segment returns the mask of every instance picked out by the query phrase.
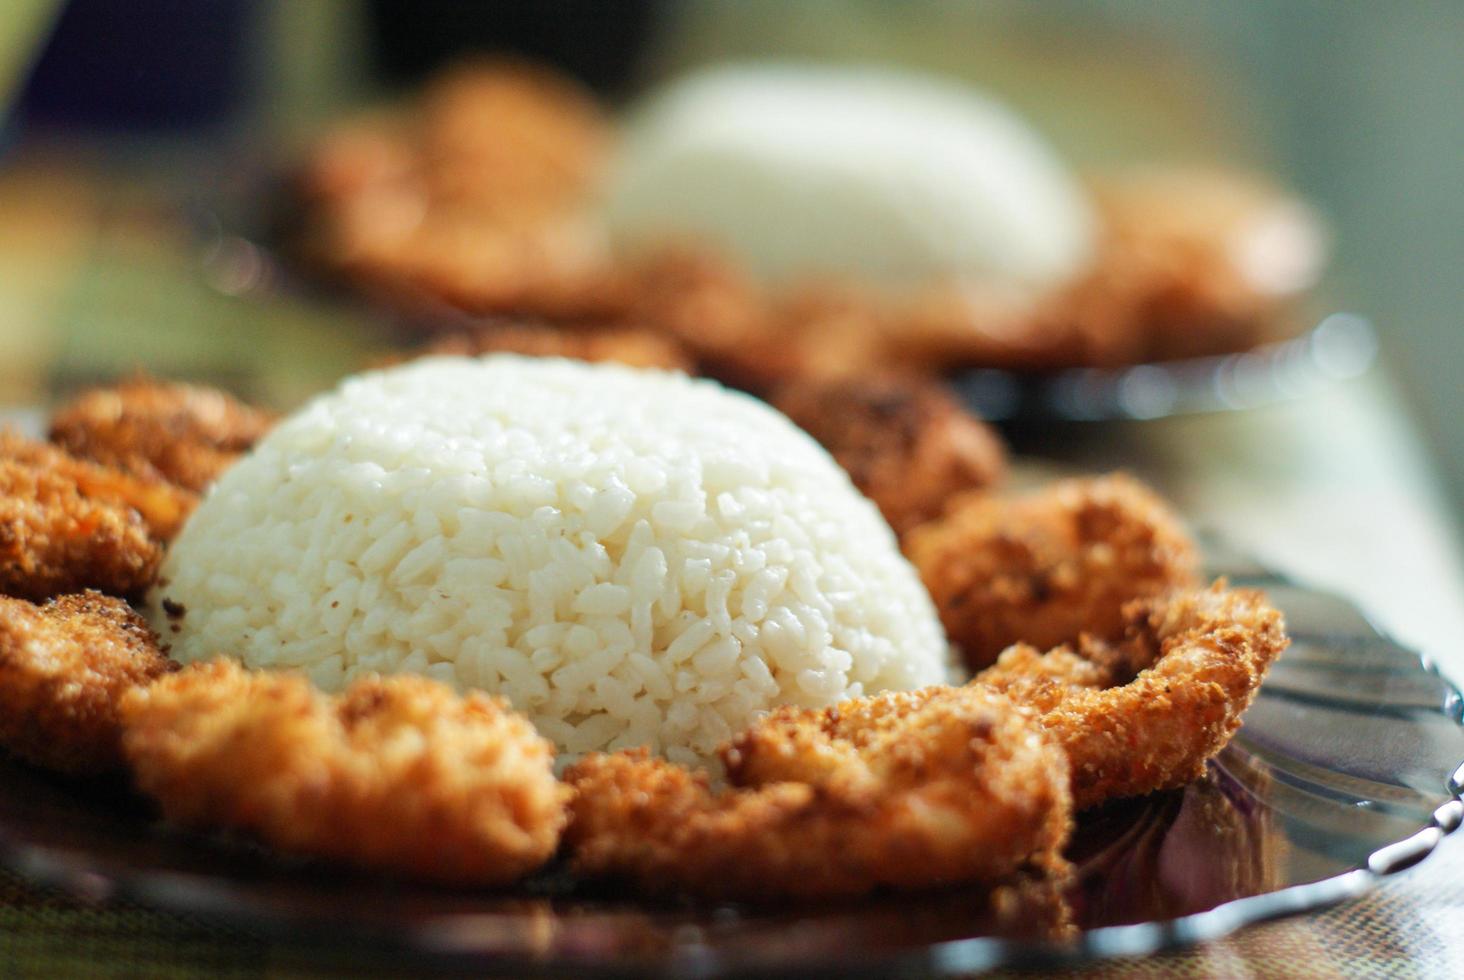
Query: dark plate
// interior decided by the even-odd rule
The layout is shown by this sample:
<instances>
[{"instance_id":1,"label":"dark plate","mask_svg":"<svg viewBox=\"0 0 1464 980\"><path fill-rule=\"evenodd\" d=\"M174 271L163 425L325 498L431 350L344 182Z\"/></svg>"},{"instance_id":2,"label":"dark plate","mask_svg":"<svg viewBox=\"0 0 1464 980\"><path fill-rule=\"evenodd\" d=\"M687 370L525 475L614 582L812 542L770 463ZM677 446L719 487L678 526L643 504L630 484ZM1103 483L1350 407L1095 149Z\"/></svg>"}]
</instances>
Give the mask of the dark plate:
<instances>
[{"instance_id":1,"label":"dark plate","mask_svg":"<svg viewBox=\"0 0 1464 980\"><path fill-rule=\"evenodd\" d=\"M487 972L705 977L738 974L959 974L999 965L1042 965L1151 951L1223 935L1249 923L1314 909L1359 895L1383 877L1420 861L1461 821L1464 739L1461 696L1416 655L1387 640L1349 602L1252 570L1230 569L1236 583L1265 586L1288 616L1295 643L1270 674L1238 737L1201 780L1183 790L1120 803L1083 814L1070 854L1080 869L1077 884L1060 899L1037 888L1011 895L1000 927L983 893L961 890L815 907L764 908L641 903L607 888L576 888L563 873L546 872L512 893L457 893L276 859L245 843L170 831L123 788L73 784L0 759L0 863L33 879L91 899L119 896L241 928L309 943L321 953L422 968L441 965ZM1083 930L1076 939L1053 942L1049 926L1069 913Z\"/></svg>"},{"instance_id":2,"label":"dark plate","mask_svg":"<svg viewBox=\"0 0 1464 980\"><path fill-rule=\"evenodd\" d=\"M1377 357L1377 340L1370 322L1354 314L1336 312L1305 333L1239 353L1148 363L1117 368L1073 368L1046 374L1024 374L994 369L972 370L953 377L952 384L981 417L992 421L1022 423L1142 420L1192 414L1252 409L1301 399L1367 373Z\"/></svg>"}]
</instances>

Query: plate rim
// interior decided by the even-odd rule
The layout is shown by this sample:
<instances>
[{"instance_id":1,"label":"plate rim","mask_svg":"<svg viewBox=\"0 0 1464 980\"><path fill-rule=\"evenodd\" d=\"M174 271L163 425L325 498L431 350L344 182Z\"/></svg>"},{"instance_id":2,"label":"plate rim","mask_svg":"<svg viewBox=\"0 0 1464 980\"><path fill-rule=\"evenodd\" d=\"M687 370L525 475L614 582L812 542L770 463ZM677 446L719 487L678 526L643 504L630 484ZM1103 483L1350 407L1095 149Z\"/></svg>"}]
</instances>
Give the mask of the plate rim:
<instances>
[{"instance_id":1,"label":"plate rim","mask_svg":"<svg viewBox=\"0 0 1464 980\"><path fill-rule=\"evenodd\" d=\"M1380 358L1377 330L1369 316L1340 307L1310 319L1310 325L1243 350L1105 366L1065 365L1041 372L994 367L962 368L946 377L951 387L987 421L1005 425L1130 423L1209 414L1227 414L1291 403L1370 374ZM1259 392L1241 392L1243 378L1261 373L1272 376L1267 388ZM1336 356L1350 346L1352 359L1335 364ZM1275 375L1293 374L1282 383Z\"/></svg>"}]
</instances>

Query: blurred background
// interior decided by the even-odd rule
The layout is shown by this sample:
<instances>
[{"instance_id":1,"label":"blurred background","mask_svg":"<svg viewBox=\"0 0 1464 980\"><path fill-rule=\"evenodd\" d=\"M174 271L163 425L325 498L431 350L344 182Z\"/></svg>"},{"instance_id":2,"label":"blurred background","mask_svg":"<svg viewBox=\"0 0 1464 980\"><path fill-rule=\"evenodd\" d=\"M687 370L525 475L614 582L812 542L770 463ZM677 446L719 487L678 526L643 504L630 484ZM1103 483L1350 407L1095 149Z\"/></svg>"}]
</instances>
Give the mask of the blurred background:
<instances>
[{"instance_id":1,"label":"blurred background","mask_svg":"<svg viewBox=\"0 0 1464 980\"><path fill-rule=\"evenodd\" d=\"M514 52L545 61L581 80L613 107L690 67L728 59L766 56L914 67L974 82L1017 108L1079 171L1190 162L1258 169L1313 203L1332 225L1334 256L1319 300L1321 311L1356 311L1377 325L1383 367L1310 405L1257 410L1222 424L1181 420L1052 433L1022 446L1065 466L1132 466L1248 546L1261 549L1308 513L1313 523L1287 549L1286 561L1324 577L1341 565L1388 567L1426 549L1429 586L1457 601L1457 526L1464 503L1464 391L1455 374L1464 357L1460 260L1464 253L1464 57L1464 5L1292 0L1272 3L1118 0L725 3L712 0L566 0L534 4L459 0L11 0L0 14L0 94L9 94L0 161L0 403L24 407L134 368L219 382L276 405L290 405L370 359L380 338L358 328L359 310L304 291L259 289L268 273L247 243L266 189L334 119L400 95L466 52ZM1405 500L1414 508L1374 541L1357 529Z\"/></svg>"}]
</instances>

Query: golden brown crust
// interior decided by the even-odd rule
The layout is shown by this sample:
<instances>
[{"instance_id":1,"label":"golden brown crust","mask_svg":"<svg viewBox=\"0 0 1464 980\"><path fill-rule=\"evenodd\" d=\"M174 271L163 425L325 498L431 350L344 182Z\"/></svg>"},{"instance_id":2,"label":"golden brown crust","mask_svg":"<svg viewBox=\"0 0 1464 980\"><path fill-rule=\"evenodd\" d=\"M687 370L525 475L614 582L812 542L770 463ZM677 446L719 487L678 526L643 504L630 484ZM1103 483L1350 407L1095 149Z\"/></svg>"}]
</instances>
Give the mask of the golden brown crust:
<instances>
[{"instance_id":1,"label":"golden brown crust","mask_svg":"<svg viewBox=\"0 0 1464 980\"><path fill-rule=\"evenodd\" d=\"M953 502L943 518L915 529L905 538L905 549L934 599L949 638L960 647L972 669L986 667L1004 648L1019 641L1043 648L1076 641L1083 634L1115 641L1124 629L1123 606L1129 600L1198 584L1199 554L1179 520L1162 499L1131 477L1116 474L1104 477L1062 480L1027 495L1010 498L973 494Z\"/></svg>"},{"instance_id":2,"label":"golden brown crust","mask_svg":"<svg viewBox=\"0 0 1464 980\"><path fill-rule=\"evenodd\" d=\"M413 109L342 127L323 141L304 170L306 252L313 262L387 302L418 313L443 305L476 314L521 314L556 320L602 320L657 328L695 351L707 373L755 391L791 377L839 378L891 372L928 376L972 365L1039 372L1077 366L1105 367L1247 349L1286 330L1290 306L1312 282L1324 256L1319 223L1298 201L1246 175L1165 170L1096 182L1092 190L1101 228L1092 264L1072 281L1040 295L1023 295L979 281L932 282L911 291L887 295L856 281L798 281L790 289L763 290L732 262L688 241L647 258L613 255L587 204L612 142L609 124L589 98L568 82L522 64L485 62L447 73L415 100Z\"/></svg>"},{"instance_id":3,"label":"golden brown crust","mask_svg":"<svg viewBox=\"0 0 1464 980\"><path fill-rule=\"evenodd\" d=\"M302 190L313 200L332 208L347 206L360 196L395 190L415 196L422 206L457 212L496 226L520 225L580 205L601 173L610 138L609 125L592 97L570 80L547 69L507 59L486 59L445 71L424 90L409 110L382 114L339 127L320 142L301 171Z\"/></svg>"},{"instance_id":4,"label":"golden brown crust","mask_svg":"<svg viewBox=\"0 0 1464 980\"><path fill-rule=\"evenodd\" d=\"M963 491L991 488L1006 476L1006 454L999 435L967 411L938 383L894 378L792 383L777 388L770 401L828 449L859 489L876 503L895 531L901 534L941 513L949 499Z\"/></svg>"},{"instance_id":5,"label":"golden brown crust","mask_svg":"<svg viewBox=\"0 0 1464 980\"><path fill-rule=\"evenodd\" d=\"M19 599L0 597L0 746L35 765L73 774L98 774L118 769L123 765L118 702L124 694L167 673L174 666L159 650L156 638L143 619L120 600L92 592L62 596L41 606Z\"/></svg>"},{"instance_id":6,"label":"golden brown crust","mask_svg":"<svg viewBox=\"0 0 1464 980\"><path fill-rule=\"evenodd\" d=\"M914 889L945 883L989 881L1031 865L1057 871L1071 824L1065 760L1007 699L981 688L938 689L855 700L823 711L782 708L734 739L723 751L733 789L714 793L706 776L649 756L642 750L585 757L565 777L577 791L568 838L578 872L627 876L644 889L756 900L863 894L880 887Z\"/></svg>"},{"instance_id":7,"label":"golden brown crust","mask_svg":"<svg viewBox=\"0 0 1464 980\"><path fill-rule=\"evenodd\" d=\"M302 675L246 672L233 661L220 660L192 667L124 699L124 747L141 790L158 801L168 819L189 827L234 829L255 835L274 848L456 885L487 886L509 883L543 864L555 851L565 819L565 790L553 776L553 747L502 702L477 693L461 698L441 684L421 677L403 676L358 681L339 697L321 695Z\"/></svg>"},{"instance_id":8,"label":"golden brown crust","mask_svg":"<svg viewBox=\"0 0 1464 980\"><path fill-rule=\"evenodd\" d=\"M669 335L695 356L702 371L727 383L760 392L772 382L796 373L799 354L794 336L775 320L762 288L732 262L708 249L676 243L640 254L622 264L623 309L617 314L629 322Z\"/></svg>"},{"instance_id":9,"label":"golden brown crust","mask_svg":"<svg viewBox=\"0 0 1464 980\"><path fill-rule=\"evenodd\" d=\"M1098 183L1093 191L1107 230L1104 248L1092 272L1056 302L1047 315L1074 335L1077 349L1065 356L1078 363L1104 366L1241 351L1276 337L1286 326L1287 305L1313 283L1323 260L1322 234L1316 217L1298 201L1253 178L1220 173L1168 170L1136 173Z\"/></svg>"},{"instance_id":10,"label":"golden brown crust","mask_svg":"<svg viewBox=\"0 0 1464 980\"><path fill-rule=\"evenodd\" d=\"M92 587L117 596L139 597L153 580L162 557L161 547L149 537L147 528L136 512L111 500L94 499L83 494L75 481L59 473L12 459L0 458L0 593L36 600Z\"/></svg>"},{"instance_id":11,"label":"golden brown crust","mask_svg":"<svg viewBox=\"0 0 1464 980\"><path fill-rule=\"evenodd\" d=\"M593 316L620 302L601 238L583 211L607 152L609 128L596 104L573 83L546 70L499 59L464 65L440 77L419 99L414 112L346 127L328 137L317 149L300 180L307 204L306 250L310 259L392 302L412 308L442 302L476 313L527 313L557 319Z\"/></svg>"},{"instance_id":12,"label":"golden brown crust","mask_svg":"<svg viewBox=\"0 0 1464 980\"><path fill-rule=\"evenodd\" d=\"M1116 649L1090 639L1079 652L1063 647L1042 655L1023 645L1008 651L971 683L1000 690L1017 702L1038 711L1043 729L1065 749L1071 764L1074 803L1081 809L1117 797L1139 795L1188 783L1203 773L1206 762L1229 743L1271 664L1289 644L1283 618L1259 590L1228 590L1223 580L1207 589L1133 601L1125 607L1126 631Z\"/></svg>"},{"instance_id":13,"label":"golden brown crust","mask_svg":"<svg viewBox=\"0 0 1464 980\"><path fill-rule=\"evenodd\" d=\"M1159 170L1099 181L1092 189L1101 224L1101 237L1091 266L1072 282L1044 297L1021 299L970 283L933 288L908 301L884 305L883 333L892 341L885 355L932 371L967 365L1041 372L1081 366L1108 367L1241 351L1283 335L1295 326L1292 307L1314 282L1326 252L1319 220L1300 202L1254 178L1233 174Z\"/></svg>"},{"instance_id":14,"label":"golden brown crust","mask_svg":"<svg viewBox=\"0 0 1464 980\"><path fill-rule=\"evenodd\" d=\"M675 340L650 330L630 328L584 329L565 329L542 325L510 324L494 324L447 335L411 352L410 356L448 355L453 356L476 356L491 353L510 353L541 357L563 357L592 362L613 362L635 367L691 372L695 365L687 352Z\"/></svg>"},{"instance_id":15,"label":"golden brown crust","mask_svg":"<svg viewBox=\"0 0 1464 980\"><path fill-rule=\"evenodd\" d=\"M7 461L34 473L45 473L49 482L74 486L76 492L94 504L107 504L136 511L141 516L152 538L166 542L175 535L197 503L197 495L156 476L134 474L73 456L60 447L26 438L10 429L0 428L0 461Z\"/></svg>"},{"instance_id":16,"label":"golden brown crust","mask_svg":"<svg viewBox=\"0 0 1464 980\"><path fill-rule=\"evenodd\" d=\"M50 439L76 455L141 476L166 480L195 493L204 491L220 474L267 432L274 422L274 416L244 404L220 390L199 386L139 379L113 387L91 389L60 408L51 416Z\"/></svg>"}]
</instances>

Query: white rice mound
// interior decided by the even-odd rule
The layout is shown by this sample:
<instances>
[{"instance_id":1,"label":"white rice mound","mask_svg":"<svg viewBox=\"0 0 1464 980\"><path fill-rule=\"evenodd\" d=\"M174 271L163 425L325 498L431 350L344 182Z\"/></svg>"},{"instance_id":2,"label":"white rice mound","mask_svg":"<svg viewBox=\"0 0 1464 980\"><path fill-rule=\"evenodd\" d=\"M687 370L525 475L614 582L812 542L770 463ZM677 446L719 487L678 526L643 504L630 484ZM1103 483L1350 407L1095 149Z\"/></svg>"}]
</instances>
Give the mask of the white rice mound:
<instances>
[{"instance_id":1,"label":"white rice mound","mask_svg":"<svg viewBox=\"0 0 1464 980\"><path fill-rule=\"evenodd\" d=\"M1090 265L1099 227L1085 190L1035 129L1009 108L973 88L912 73L860 66L747 63L706 68L669 84L638 110L619 142L606 186L604 216L613 242L630 249L688 237L708 240L737 258L743 267L773 283L815 275L849 276L866 283L918 288L953 280L1038 292L1061 286Z\"/></svg>"},{"instance_id":2,"label":"white rice mound","mask_svg":"<svg viewBox=\"0 0 1464 980\"><path fill-rule=\"evenodd\" d=\"M886 689L910 689L947 680L946 643L931 601L880 515L818 444L778 413L752 398L673 373L498 355L480 359L433 358L351 379L286 420L222 478L176 539L150 601L154 623L184 663L227 653L256 668L302 668L320 687L335 691L363 673L413 672L504 695L567 754L644 745L678 762L707 764L718 744L772 706L819 706Z\"/></svg>"}]
</instances>

